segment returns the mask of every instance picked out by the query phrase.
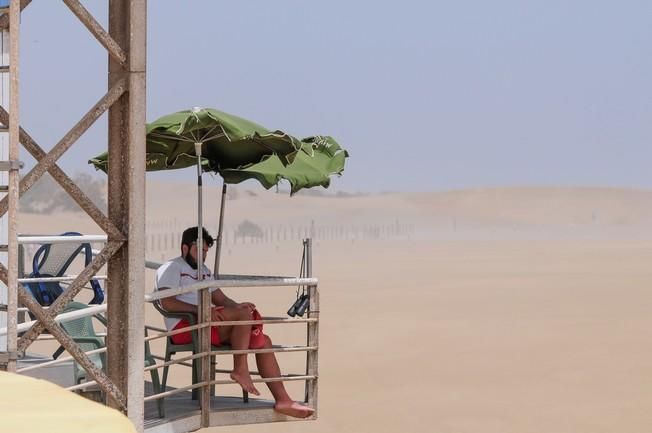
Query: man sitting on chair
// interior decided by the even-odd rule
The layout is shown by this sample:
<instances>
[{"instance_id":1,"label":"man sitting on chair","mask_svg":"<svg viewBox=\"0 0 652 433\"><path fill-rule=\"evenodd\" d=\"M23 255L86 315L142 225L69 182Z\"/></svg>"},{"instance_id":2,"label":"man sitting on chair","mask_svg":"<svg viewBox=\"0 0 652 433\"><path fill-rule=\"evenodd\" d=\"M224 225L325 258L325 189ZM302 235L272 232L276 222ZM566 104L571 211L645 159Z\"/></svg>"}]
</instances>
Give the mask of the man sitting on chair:
<instances>
[{"instance_id":1,"label":"man sitting on chair","mask_svg":"<svg viewBox=\"0 0 652 433\"><path fill-rule=\"evenodd\" d=\"M182 232L181 255L165 263L157 270L156 279L157 290L187 286L197 283L197 251L198 227L191 227ZM212 305L211 321L236 321L253 320L256 306L249 302L238 303L228 297L218 288L210 288ZM217 346L223 343L229 343L235 351L251 348L252 325L227 326L211 327L211 344ZM292 400L285 389L283 382L268 382L267 385L275 400L275 410L280 413L299 418L304 418L313 414L313 409ZM161 298L161 306L168 312L174 312L198 314L198 292L190 292L173 297ZM234 368L230 375L245 391L255 395L261 395L253 383L248 367L247 354L234 355ZM281 373L274 353L258 353L255 358L261 377L279 377ZM185 320L165 317L167 330L174 330L188 327L189 323ZM171 336L174 344L189 344L192 340L192 331ZM203 260L205 260L207 251L213 245L213 237L203 228ZM271 338L263 334L260 346L255 348L272 348ZM212 279L211 271L202 263L203 280Z\"/></svg>"}]
</instances>

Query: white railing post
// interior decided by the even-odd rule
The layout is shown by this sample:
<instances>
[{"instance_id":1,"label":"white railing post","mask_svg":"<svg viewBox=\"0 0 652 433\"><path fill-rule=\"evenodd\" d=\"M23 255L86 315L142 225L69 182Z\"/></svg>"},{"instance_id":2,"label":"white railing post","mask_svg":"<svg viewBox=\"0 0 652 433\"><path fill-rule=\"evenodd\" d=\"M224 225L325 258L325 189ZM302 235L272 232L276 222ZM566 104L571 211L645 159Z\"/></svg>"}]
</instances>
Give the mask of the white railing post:
<instances>
[{"instance_id":1,"label":"white railing post","mask_svg":"<svg viewBox=\"0 0 652 433\"><path fill-rule=\"evenodd\" d=\"M307 353L306 376L315 376L315 379L307 380L305 388L305 400L315 411L315 417L317 416L318 400L318 349ZM319 293L317 284L308 285L309 302L308 319L319 319ZM307 323L307 346L318 348L319 342L319 320ZM312 238L306 239L306 277L312 278Z\"/></svg>"}]
</instances>

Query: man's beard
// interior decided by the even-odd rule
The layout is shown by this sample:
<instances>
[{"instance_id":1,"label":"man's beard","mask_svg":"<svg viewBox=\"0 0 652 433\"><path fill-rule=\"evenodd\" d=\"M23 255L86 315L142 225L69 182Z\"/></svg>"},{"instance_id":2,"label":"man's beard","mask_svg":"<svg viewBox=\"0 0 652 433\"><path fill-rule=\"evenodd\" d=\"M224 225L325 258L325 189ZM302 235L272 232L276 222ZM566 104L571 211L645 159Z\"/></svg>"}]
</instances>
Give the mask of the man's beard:
<instances>
[{"instance_id":1,"label":"man's beard","mask_svg":"<svg viewBox=\"0 0 652 433\"><path fill-rule=\"evenodd\" d=\"M184 258L184 259L191 268L196 270L197 268L197 263L195 259L190 255L192 254L187 253Z\"/></svg>"}]
</instances>

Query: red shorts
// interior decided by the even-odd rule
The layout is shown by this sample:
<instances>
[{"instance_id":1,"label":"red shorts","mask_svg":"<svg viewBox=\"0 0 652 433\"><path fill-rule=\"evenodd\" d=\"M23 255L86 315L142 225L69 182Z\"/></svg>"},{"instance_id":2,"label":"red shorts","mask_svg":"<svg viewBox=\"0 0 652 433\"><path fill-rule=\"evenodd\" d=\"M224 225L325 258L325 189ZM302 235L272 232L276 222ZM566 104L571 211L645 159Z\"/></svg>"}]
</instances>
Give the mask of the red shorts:
<instances>
[{"instance_id":1,"label":"red shorts","mask_svg":"<svg viewBox=\"0 0 652 433\"><path fill-rule=\"evenodd\" d=\"M192 343L193 338L192 331L181 333L171 336L172 342L176 344L188 344ZM220 346L220 339L217 327L211 327L211 344L215 346ZM183 319L172 329L176 330L191 326L187 320Z\"/></svg>"},{"instance_id":2,"label":"red shorts","mask_svg":"<svg viewBox=\"0 0 652 433\"><path fill-rule=\"evenodd\" d=\"M249 349L259 349L264 347L266 342L265 336L262 331L263 325L252 325ZM171 336L172 342L176 344L188 344L192 343L192 331L181 333ZM214 326L211 329L211 344L214 346L218 346L222 343L218 331L218 327ZM183 319L172 329L176 330L191 326L187 320ZM262 317L258 311L254 309L252 319L261 321Z\"/></svg>"}]
</instances>

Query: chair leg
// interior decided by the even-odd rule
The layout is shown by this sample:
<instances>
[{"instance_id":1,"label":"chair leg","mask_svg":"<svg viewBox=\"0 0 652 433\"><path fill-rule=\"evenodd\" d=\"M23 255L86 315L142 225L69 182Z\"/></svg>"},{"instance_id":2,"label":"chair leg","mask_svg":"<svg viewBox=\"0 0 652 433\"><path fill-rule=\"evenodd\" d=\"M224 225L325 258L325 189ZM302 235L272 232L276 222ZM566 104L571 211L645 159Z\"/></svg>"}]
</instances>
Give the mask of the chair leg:
<instances>
[{"instance_id":1,"label":"chair leg","mask_svg":"<svg viewBox=\"0 0 652 433\"><path fill-rule=\"evenodd\" d=\"M243 397L243 402L248 404L249 400L248 392L244 390L242 391Z\"/></svg>"},{"instance_id":2,"label":"chair leg","mask_svg":"<svg viewBox=\"0 0 652 433\"><path fill-rule=\"evenodd\" d=\"M198 383L201 376L200 369L200 359L196 358L192 360L192 384L194 385ZM193 339L192 343L193 347L192 354L195 355L200 352L198 331L193 331ZM199 388L192 388L192 400L199 400L200 391Z\"/></svg>"},{"instance_id":3,"label":"chair leg","mask_svg":"<svg viewBox=\"0 0 652 433\"><path fill-rule=\"evenodd\" d=\"M163 376L161 386L163 392L167 391L166 390L166 386L168 374L169 365L166 365L163 369ZM173 352L168 351L166 347L165 363L169 362L171 358L171 356Z\"/></svg>"},{"instance_id":4,"label":"chair leg","mask_svg":"<svg viewBox=\"0 0 652 433\"><path fill-rule=\"evenodd\" d=\"M66 349L62 346L58 346L60 347L52 354L52 358L56 360L65 350Z\"/></svg>"},{"instance_id":5,"label":"chair leg","mask_svg":"<svg viewBox=\"0 0 652 433\"><path fill-rule=\"evenodd\" d=\"M193 359L192 362L192 383L193 385L199 382L199 364L198 359ZM193 388L192 391L192 400L198 400L199 398L199 389L197 388Z\"/></svg>"},{"instance_id":6,"label":"chair leg","mask_svg":"<svg viewBox=\"0 0 652 433\"><path fill-rule=\"evenodd\" d=\"M161 385L159 381L159 377L157 369L150 370L152 381L153 388L155 394L161 393ZM157 404L158 413L160 418L165 418L164 398L160 398L156 400Z\"/></svg>"},{"instance_id":7,"label":"chair leg","mask_svg":"<svg viewBox=\"0 0 652 433\"><path fill-rule=\"evenodd\" d=\"M211 369L210 380L215 380L216 376L216 372L215 371L217 363L216 360L216 356L214 355L210 357L210 361ZM210 390L210 394L211 396L215 396L215 385L211 385Z\"/></svg>"}]
</instances>

